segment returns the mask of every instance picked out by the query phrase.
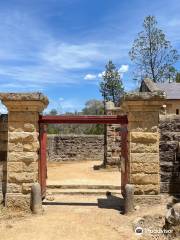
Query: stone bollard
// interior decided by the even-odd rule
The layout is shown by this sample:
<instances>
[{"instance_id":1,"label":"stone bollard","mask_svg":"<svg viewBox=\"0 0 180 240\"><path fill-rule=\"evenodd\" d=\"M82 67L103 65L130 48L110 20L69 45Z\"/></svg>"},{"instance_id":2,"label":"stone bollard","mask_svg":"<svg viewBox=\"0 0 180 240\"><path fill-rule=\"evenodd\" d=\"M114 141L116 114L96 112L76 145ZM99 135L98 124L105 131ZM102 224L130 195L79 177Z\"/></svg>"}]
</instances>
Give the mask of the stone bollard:
<instances>
[{"instance_id":1,"label":"stone bollard","mask_svg":"<svg viewBox=\"0 0 180 240\"><path fill-rule=\"evenodd\" d=\"M134 186L130 184L126 184L125 189L125 214L126 214L130 213L134 211Z\"/></svg>"},{"instance_id":2,"label":"stone bollard","mask_svg":"<svg viewBox=\"0 0 180 240\"><path fill-rule=\"evenodd\" d=\"M32 185L31 190L31 209L34 214L42 214L43 210L42 205L41 188L39 183L36 183Z\"/></svg>"}]
</instances>

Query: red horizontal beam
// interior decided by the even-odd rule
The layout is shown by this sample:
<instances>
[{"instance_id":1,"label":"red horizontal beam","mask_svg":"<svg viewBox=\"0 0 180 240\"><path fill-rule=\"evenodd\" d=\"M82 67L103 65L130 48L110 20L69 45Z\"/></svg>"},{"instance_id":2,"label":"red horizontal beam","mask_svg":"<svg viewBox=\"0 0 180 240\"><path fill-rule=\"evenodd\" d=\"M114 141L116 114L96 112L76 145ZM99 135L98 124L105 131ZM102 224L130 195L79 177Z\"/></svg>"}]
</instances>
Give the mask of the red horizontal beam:
<instances>
[{"instance_id":1,"label":"red horizontal beam","mask_svg":"<svg viewBox=\"0 0 180 240\"><path fill-rule=\"evenodd\" d=\"M103 115L99 116L40 116L39 123L54 124L71 123L88 124L127 124L128 122L127 116L125 115L119 116L121 115Z\"/></svg>"}]
</instances>

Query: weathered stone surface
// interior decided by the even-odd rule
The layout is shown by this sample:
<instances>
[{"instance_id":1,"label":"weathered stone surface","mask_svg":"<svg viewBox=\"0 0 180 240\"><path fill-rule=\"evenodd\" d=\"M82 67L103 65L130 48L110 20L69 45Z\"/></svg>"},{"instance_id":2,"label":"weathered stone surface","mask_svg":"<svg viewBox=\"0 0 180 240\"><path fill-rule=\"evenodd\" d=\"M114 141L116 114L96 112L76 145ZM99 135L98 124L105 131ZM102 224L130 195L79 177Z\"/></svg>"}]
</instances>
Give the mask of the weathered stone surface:
<instances>
[{"instance_id":1,"label":"weathered stone surface","mask_svg":"<svg viewBox=\"0 0 180 240\"><path fill-rule=\"evenodd\" d=\"M144 144L146 143L133 143L132 141L131 146L131 153L157 153L159 149L159 148L158 144L154 143Z\"/></svg>"},{"instance_id":2,"label":"weathered stone surface","mask_svg":"<svg viewBox=\"0 0 180 240\"><path fill-rule=\"evenodd\" d=\"M38 154L35 152L9 152L8 157L8 161L11 162L30 162L37 161L38 159Z\"/></svg>"},{"instance_id":3,"label":"weathered stone surface","mask_svg":"<svg viewBox=\"0 0 180 240\"><path fill-rule=\"evenodd\" d=\"M137 205L141 205L152 206L156 204L160 204L161 202L161 197L162 199L161 195L157 194L159 195L134 195L134 203Z\"/></svg>"},{"instance_id":4,"label":"weathered stone surface","mask_svg":"<svg viewBox=\"0 0 180 240\"><path fill-rule=\"evenodd\" d=\"M7 186L7 193L21 193L22 192L22 188L21 184L13 183L8 183Z\"/></svg>"},{"instance_id":5,"label":"weathered stone surface","mask_svg":"<svg viewBox=\"0 0 180 240\"><path fill-rule=\"evenodd\" d=\"M10 208L14 210L17 210L30 211L30 194L28 195L27 193L27 195L15 193L7 193L6 196L5 203L6 207Z\"/></svg>"},{"instance_id":6,"label":"weathered stone surface","mask_svg":"<svg viewBox=\"0 0 180 240\"><path fill-rule=\"evenodd\" d=\"M131 174L130 178L131 184L136 184L140 185L149 184L158 184L159 182L159 174L150 174L138 173L136 174Z\"/></svg>"},{"instance_id":7,"label":"weathered stone surface","mask_svg":"<svg viewBox=\"0 0 180 240\"><path fill-rule=\"evenodd\" d=\"M30 143L38 140L38 133L34 133L22 132L10 132L9 135L9 142L12 143Z\"/></svg>"},{"instance_id":8,"label":"weathered stone surface","mask_svg":"<svg viewBox=\"0 0 180 240\"><path fill-rule=\"evenodd\" d=\"M135 143L156 143L159 139L159 134L157 133L153 133L137 132L131 132L130 137L132 142Z\"/></svg>"},{"instance_id":9,"label":"weathered stone surface","mask_svg":"<svg viewBox=\"0 0 180 240\"><path fill-rule=\"evenodd\" d=\"M137 185L133 186L135 187L135 189L134 193L137 195L144 195L142 194L153 195L158 194L160 191L159 185L155 184L150 184L146 185Z\"/></svg>"},{"instance_id":10,"label":"weathered stone surface","mask_svg":"<svg viewBox=\"0 0 180 240\"><path fill-rule=\"evenodd\" d=\"M12 132L35 132L37 131L38 133L39 129L38 123L34 122L33 120L31 123L29 119L28 123L24 122L22 118L22 121L18 122L11 122L7 123L9 124L9 131Z\"/></svg>"},{"instance_id":11,"label":"weathered stone surface","mask_svg":"<svg viewBox=\"0 0 180 240\"><path fill-rule=\"evenodd\" d=\"M38 172L38 162L23 162L22 165L23 171L26 172Z\"/></svg>"},{"instance_id":12,"label":"weathered stone surface","mask_svg":"<svg viewBox=\"0 0 180 240\"><path fill-rule=\"evenodd\" d=\"M8 150L11 152L22 152L23 150L23 144L20 142L9 142L8 145Z\"/></svg>"},{"instance_id":13,"label":"weathered stone surface","mask_svg":"<svg viewBox=\"0 0 180 240\"><path fill-rule=\"evenodd\" d=\"M153 163L149 161L148 162L140 163L131 163L131 173L149 173L147 174L155 173L159 173L159 163L157 162Z\"/></svg>"},{"instance_id":14,"label":"weathered stone surface","mask_svg":"<svg viewBox=\"0 0 180 240\"><path fill-rule=\"evenodd\" d=\"M148 153L148 155L145 153L132 153L130 157L130 162L135 163L155 163L159 162L159 154L157 153Z\"/></svg>"},{"instance_id":15,"label":"weathered stone surface","mask_svg":"<svg viewBox=\"0 0 180 240\"><path fill-rule=\"evenodd\" d=\"M24 144L23 147L23 151L32 152L30 151L34 152L38 151L39 147L39 143L38 142L34 142L29 144Z\"/></svg>"},{"instance_id":16,"label":"weathered stone surface","mask_svg":"<svg viewBox=\"0 0 180 240\"><path fill-rule=\"evenodd\" d=\"M8 162L8 172L22 172L23 170L23 163L21 162Z\"/></svg>"},{"instance_id":17,"label":"weathered stone surface","mask_svg":"<svg viewBox=\"0 0 180 240\"><path fill-rule=\"evenodd\" d=\"M37 112L33 111L26 112L26 115L24 112L18 111L20 112L10 112L9 115L9 121L12 122L30 123L37 123L39 118L39 116Z\"/></svg>"},{"instance_id":18,"label":"weathered stone surface","mask_svg":"<svg viewBox=\"0 0 180 240\"><path fill-rule=\"evenodd\" d=\"M131 111L128 115L128 120L131 122L139 122L139 121L148 123L150 124L154 124L154 122L157 126L158 122L158 112L151 111L147 112L139 111L135 112L137 111Z\"/></svg>"},{"instance_id":19,"label":"weathered stone surface","mask_svg":"<svg viewBox=\"0 0 180 240\"><path fill-rule=\"evenodd\" d=\"M37 175L38 174L26 172L17 173L15 172L9 172L8 175L8 182L13 183L27 183L36 181Z\"/></svg>"},{"instance_id":20,"label":"weathered stone surface","mask_svg":"<svg viewBox=\"0 0 180 240\"><path fill-rule=\"evenodd\" d=\"M31 192L31 187L33 183L23 183L22 186L22 192L23 194L27 194Z\"/></svg>"}]
</instances>

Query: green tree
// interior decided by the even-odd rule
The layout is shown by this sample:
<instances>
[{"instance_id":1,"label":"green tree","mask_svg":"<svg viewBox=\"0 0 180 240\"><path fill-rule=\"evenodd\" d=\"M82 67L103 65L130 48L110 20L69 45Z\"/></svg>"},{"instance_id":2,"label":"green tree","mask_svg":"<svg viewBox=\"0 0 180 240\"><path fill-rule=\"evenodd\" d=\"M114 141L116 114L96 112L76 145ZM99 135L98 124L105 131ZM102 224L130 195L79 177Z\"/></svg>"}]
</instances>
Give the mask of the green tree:
<instances>
[{"instance_id":1,"label":"green tree","mask_svg":"<svg viewBox=\"0 0 180 240\"><path fill-rule=\"evenodd\" d=\"M113 101L116 106L120 103L120 99L124 91L123 85L121 80L119 72L116 67L113 63L112 61L109 61L107 65L105 67L105 72L102 77L102 80L100 84L100 91L103 97L105 103L107 101Z\"/></svg>"},{"instance_id":2,"label":"green tree","mask_svg":"<svg viewBox=\"0 0 180 240\"><path fill-rule=\"evenodd\" d=\"M143 26L143 31L139 32L137 37L134 41L132 48L129 53L131 60L135 63L136 67L136 79L142 80L146 77L150 78L155 82L163 82L170 79L171 77L171 81L174 80L174 72L172 71L173 67L173 64L177 62L180 56L177 51L171 45L170 41L166 40L166 37L162 30L158 28L158 25L155 16L147 16L144 21Z\"/></svg>"},{"instance_id":3,"label":"green tree","mask_svg":"<svg viewBox=\"0 0 180 240\"><path fill-rule=\"evenodd\" d=\"M180 72L177 72L176 77L176 82L179 83L180 83Z\"/></svg>"}]
</instances>

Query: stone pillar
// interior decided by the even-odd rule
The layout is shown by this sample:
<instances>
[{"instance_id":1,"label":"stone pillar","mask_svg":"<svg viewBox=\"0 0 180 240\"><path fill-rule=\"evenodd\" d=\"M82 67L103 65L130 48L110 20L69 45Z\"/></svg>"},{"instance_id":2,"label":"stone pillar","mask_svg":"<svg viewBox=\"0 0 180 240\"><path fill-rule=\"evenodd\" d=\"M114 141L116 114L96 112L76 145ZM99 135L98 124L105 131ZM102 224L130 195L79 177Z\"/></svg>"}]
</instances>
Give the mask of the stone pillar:
<instances>
[{"instance_id":1,"label":"stone pillar","mask_svg":"<svg viewBox=\"0 0 180 240\"><path fill-rule=\"evenodd\" d=\"M121 152L121 145L120 128L120 124L110 124L106 125L106 141L105 141L107 145L104 150L106 151L106 165L109 166L113 167L114 166L120 166ZM106 103L106 114L109 115L121 115L122 113L122 111L120 107L115 107L113 102L110 101Z\"/></svg>"},{"instance_id":2,"label":"stone pillar","mask_svg":"<svg viewBox=\"0 0 180 240\"><path fill-rule=\"evenodd\" d=\"M8 141L7 164L7 182L5 204L6 206L11 208L25 210L29 209L30 205L30 195L31 187L33 183L38 182L38 162L39 156L38 152L39 148L39 125L38 127L39 113L47 106L48 102L46 97L39 93L23 94L19 94L11 93L1 95L2 101L7 108L9 113L8 122Z\"/></svg>"},{"instance_id":3,"label":"stone pillar","mask_svg":"<svg viewBox=\"0 0 180 240\"><path fill-rule=\"evenodd\" d=\"M160 200L160 184L159 149L159 132L158 128L159 120L159 112L163 103L164 95L161 93L135 93L133 94L127 94L124 99L122 107L124 111L128 116L128 160L127 164L128 174L128 183L134 185L134 198L135 204L154 203L158 203Z\"/></svg>"}]
</instances>

